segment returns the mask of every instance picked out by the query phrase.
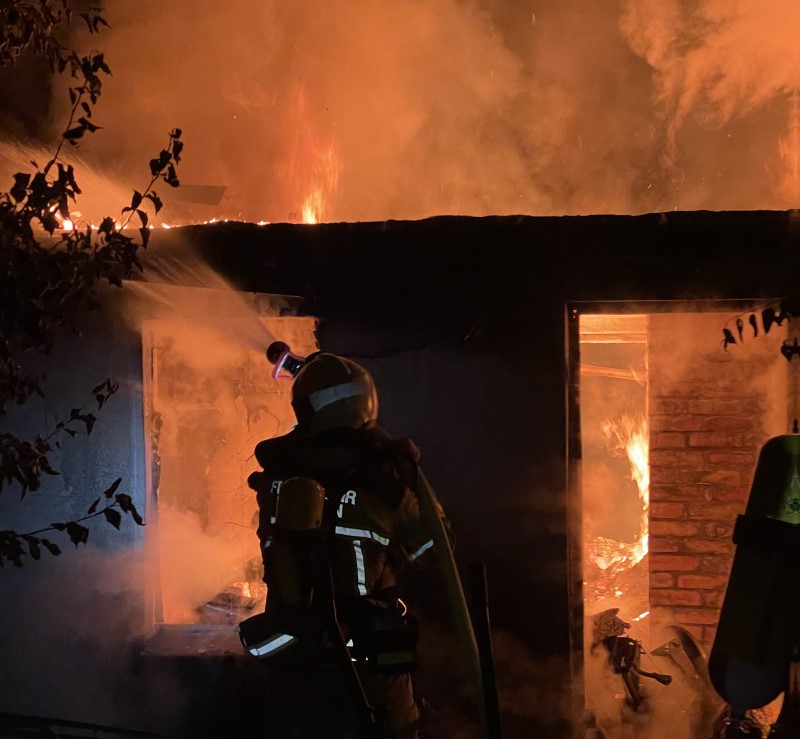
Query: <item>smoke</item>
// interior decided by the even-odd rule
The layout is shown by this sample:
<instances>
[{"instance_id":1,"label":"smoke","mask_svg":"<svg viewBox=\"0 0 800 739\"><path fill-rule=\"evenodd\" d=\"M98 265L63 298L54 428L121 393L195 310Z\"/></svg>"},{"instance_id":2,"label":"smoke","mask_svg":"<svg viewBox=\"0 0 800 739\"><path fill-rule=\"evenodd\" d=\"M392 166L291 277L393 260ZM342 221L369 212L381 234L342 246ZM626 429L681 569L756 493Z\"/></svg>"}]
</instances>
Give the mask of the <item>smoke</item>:
<instances>
[{"instance_id":1,"label":"smoke","mask_svg":"<svg viewBox=\"0 0 800 739\"><path fill-rule=\"evenodd\" d=\"M160 193L177 220L204 220L210 217L297 222L310 198L326 200L319 217L330 220L417 218L438 214L530 214L634 212L672 208L675 202L668 184L672 173L660 168L662 112L652 107L650 74L624 41L617 4L546 0L528 9L513 3L403 0L392 4L364 3L341 7L315 0L290 3L215 0L203 4L121 0L106 11L113 29L99 40L115 73L106 83L96 116L105 129L85 142L97 167L116 173L126 183L140 183L150 157L162 147L167 130L182 127L187 147L180 177L184 183L227 187L219 207L175 201L193 196L161 187Z\"/></svg>"},{"instance_id":2,"label":"smoke","mask_svg":"<svg viewBox=\"0 0 800 739\"><path fill-rule=\"evenodd\" d=\"M600 728L609 736L632 731L652 739L691 739L695 737L712 735L711 727L723 704L713 693L682 650L673 651L674 657L653 655L651 651L666 643L676 640L675 632L665 625L655 626L646 619L633 625L629 632L632 638L641 641L646 652L640 658L641 670L670 676L672 680L669 685L663 685L653 679L640 678L640 687L644 701L638 711L634 711L623 699L626 693L621 675L614 672L609 662L609 653L604 646L585 650L585 667L587 702ZM621 606L620 616L630 618L623 599L617 605Z\"/></svg>"},{"instance_id":3,"label":"smoke","mask_svg":"<svg viewBox=\"0 0 800 739\"><path fill-rule=\"evenodd\" d=\"M795 41L800 23L800 10L791 0L770 0L766 2L713 0L690 3L679 0L664 2L626 0L620 25L633 51L645 60L653 72L653 99L665 120L663 154L665 165L681 175L679 199L684 203L698 203L716 207L715 198L720 197L732 207L796 207L800 194L798 172L797 105L792 97L800 86L800 59ZM715 165L698 179L699 169L690 163L696 157ZM760 189L748 185L748 177L760 183Z\"/></svg>"},{"instance_id":4,"label":"smoke","mask_svg":"<svg viewBox=\"0 0 800 739\"><path fill-rule=\"evenodd\" d=\"M144 162L162 144L160 137L176 124L184 130L188 154L180 172L185 183L226 185L225 217L296 221L304 199L314 191L329 167L341 162L338 192L329 208L329 218L353 220L412 217L442 212L524 211L527 185L512 138L504 131L506 114L518 87L520 61L507 50L486 15L455 0L336 6L316 0L294 3L216 2L199 5L192 3L120 2L108 16L114 29L104 40L109 60L117 60L113 81L106 86L97 114L111 134L91 143L101 160L122 167Z\"/></svg>"},{"instance_id":5,"label":"smoke","mask_svg":"<svg viewBox=\"0 0 800 739\"><path fill-rule=\"evenodd\" d=\"M131 668L132 642L143 633L144 588L146 569L141 550L126 550L112 555L89 544L81 549L66 548L60 557L35 563L15 572L4 572L4 588L15 595L4 602L4 628L0 639L5 657L0 668L0 710L16 713L85 721L153 730L170 711L177 711L185 698L175 680L165 671L154 677L153 685L142 685ZM140 709L143 704L149 706L145 716Z\"/></svg>"},{"instance_id":6,"label":"smoke","mask_svg":"<svg viewBox=\"0 0 800 739\"><path fill-rule=\"evenodd\" d=\"M768 334L764 334L762 322L758 317L759 335L755 336L746 314L726 313L675 313L650 316L651 333L652 371L660 396L668 397L674 392L681 396L691 395L693 391L711 398L728 398L732 403L747 397L758 403L760 416L758 427L753 429L756 439L764 441L771 436L787 433L787 399L789 395L788 364L779 351L787 333L786 327L773 326ZM727 328L738 342L722 350L723 328ZM737 319L744 324L741 336L736 326ZM715 382L707 382L710 374L715 378ZM662 361L665 356L669 356L669 362Z\"/></svg>"},{"instance_id":7,"label":"smoke","mask_svg":"<svg viewBox=\"0 0 800 739\"><path fill-rule=\"evenodd\" d=\"M752 1L704 0L691 6L678 0L668 2L628 1L622 20L622 27L634 51L645 59L655 71L656 97L669 111L669 130L671 140L690 111L700 103L710 124L721 126L736 115L749 114L777 96L787 94L800 87L800 56L797 49L796 36L800 21L800 7L787 0Z\"/></svg>"},{"instance_id":8,"label":"smoke","mask_svg":"<svg viewBox=\"0 0 800 739\"><path fill-rule=\"evenodd\" d=\"M570 667L568 655L538 655L512 634L502 629L492 629L492 652L497 694L504 734L508 738L535 736L563 736L570 723ZM417 687L425 701L424 722L426 734L454 739L476 739L485 735L477 699L472 690L472 680L467 669L463 645L458 644L450 625L417 613L420 624L421 639L418 648L421 669L414 676Z\"/></svg>"},{"instance_id":9,"label":"smoke","mask_svg":"<svg viewBox=\"0 0 800 739\"><path fill-rule=\"evenodd\" d=\"M205 3L119 0L105 11L113 29L77 42L85 48L102 47L114 74L106 80L94 119L104 128L81 142L81 154L128 191L149 181L148 160L165 145L168 130L182 127L187 150L179 172L184 185L212 185L225 189L219 205L199 190L158 188L166 204L163 222L202 222L213 217L275 221L415 219L433 215L636 213L677 209L786 208L800 203L800 114L791 98L800 83L800 64L795 46L800 12L790 0L623 1L542 0L530 6L509 0L402 0L387 5L374 2L337 6L318 0L291 3L211 0ZM66 96L59 84L54 85L54 134L62 131L66 117Z\"/></svg>"}]
</instances>

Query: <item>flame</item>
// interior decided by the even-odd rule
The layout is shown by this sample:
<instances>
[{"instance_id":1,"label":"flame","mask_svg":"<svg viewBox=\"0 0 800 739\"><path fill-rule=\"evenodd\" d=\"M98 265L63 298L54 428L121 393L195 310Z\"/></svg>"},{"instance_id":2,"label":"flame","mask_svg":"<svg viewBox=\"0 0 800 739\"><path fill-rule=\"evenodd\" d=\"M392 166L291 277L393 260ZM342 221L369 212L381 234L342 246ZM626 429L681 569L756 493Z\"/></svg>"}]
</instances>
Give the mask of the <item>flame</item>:
<instances>
[{"instance_id":1,"label":"flame","mask_svg":"<svg viewBox=\"0 0 800 739\"><path fill-rule=\"evenodd\" d=\"M331 196L337 192L341 166L335 145L332 143L327 149L317 156L318 160L314 172L315 183L303 202L301 211L303 223L308 224L314 224L324 221Z\"/></svg>"},{"instance_id":2,"label":"flame","mask_svg":"<svg viewBox=\"0 0 800 739\"><path fill-rule=\"evenodd\" d=\"M74 220L64 218L58 210L58 204L53 204L49 209L49 213L53 214L59 226L59 229L63 231L71 231L75 229Z\"/></svg>"},{"instance_id":3,"label":"flame","mask_svg":"<svg viewBox=\"0 0 800 739\"><path fill-rule=\"evenodd\" d=\"M593 561L602 570L606 570L615 565L622 565L621 569L628 569L639 563L648 554L649 526L649 517L648 513L650 500L649 490L650 482L649 453L649 425L647 419L640 413L633 416L625 414L616 422L605 419L601 427L613 450L624 450L630 463L631 477L636 483L642 507L639 522L639 530L634 544L598 537L593 546Z\"/></svg>"},{"instance_id":4,"label":"flame","mask_svg":"<svg viewBox=\"0 0 800 739\"><path fill-rule=\"evenodd\" d=\"M296 86L289 94L288 108L293 136L286 146L286 155L278 171L286 183L288 199L299 205L299 210L289 213L289 220L309 224L324 222L328 219L331 203L338 190L342 166L337 144L333 138L324 139L312 123L305 92L301 86Z\"/></svg>"}]
</instances>

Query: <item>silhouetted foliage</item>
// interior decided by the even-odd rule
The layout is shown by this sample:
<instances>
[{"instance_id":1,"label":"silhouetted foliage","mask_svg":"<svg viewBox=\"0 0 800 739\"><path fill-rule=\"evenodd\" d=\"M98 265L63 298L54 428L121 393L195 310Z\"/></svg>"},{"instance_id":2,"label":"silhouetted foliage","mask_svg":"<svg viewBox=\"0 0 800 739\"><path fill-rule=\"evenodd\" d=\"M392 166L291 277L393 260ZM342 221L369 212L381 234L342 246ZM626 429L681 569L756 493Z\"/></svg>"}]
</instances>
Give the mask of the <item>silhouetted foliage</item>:
<instances>
[{"instance_id":1,"label":"silhouetted foliage","mask_svg":"<svg viewBox=\"0 0 800 739\"><path fill-rule=\"evenodd\" d=\"M122 287L122 281L141 268L137 252L148 245L148 214L141 206L147 200L157 214L163 203L153 189L159 179L176 188L179 184L176 171L183 147L180 128L170 132L167 146L149 164L151 181L142 192L134 191L130 204L122 208L120 218L105 217L97 227L73 223L71 229L62 228L70 218L70 206L81 192L72 167L60 158L64 144L74 145L102 127L92 121L93 108L102 91L103 76L111 73L103 54L96 51L82 56L60 43L61 31L72 17L68 0L0 0L0 65L13 64L26 51L45 57L53 73L69 73L70 115L54 153L43 167L31 161L34 171L16 173L8 190L0 193L0 416L12 405L21 405L33 396L44 396L43 375L26 373L19 362L23 352L50 353L59 334L65 330L77 332L76 319L81 309L99 309L98 290L105 284ZM99 411L119 387L109 378L91 390L91 400L59 422L48 435L25 441L10 433L0 433L0 492L17 485L23 496L40 488L43 475L58 475L47 457L59 444L58 435L91 434L98 419L86 406L94 401ZM121 482L119 478L93 503L86 515L73 521L57 522L33 532L0 531L0 567L7 560L21 567L25 553L39 560L42 547L57 556L60 547L39 535L47 531L64 532L75 545L86 542L90 530L82 523L100 516L117 529L125 513L139 525L144 524L129 495L116 492ZM92 34L109 25L97 11L78 14ZM134 216L139 224L136 239L126 230Z\"/></svg>"}]
</instances>

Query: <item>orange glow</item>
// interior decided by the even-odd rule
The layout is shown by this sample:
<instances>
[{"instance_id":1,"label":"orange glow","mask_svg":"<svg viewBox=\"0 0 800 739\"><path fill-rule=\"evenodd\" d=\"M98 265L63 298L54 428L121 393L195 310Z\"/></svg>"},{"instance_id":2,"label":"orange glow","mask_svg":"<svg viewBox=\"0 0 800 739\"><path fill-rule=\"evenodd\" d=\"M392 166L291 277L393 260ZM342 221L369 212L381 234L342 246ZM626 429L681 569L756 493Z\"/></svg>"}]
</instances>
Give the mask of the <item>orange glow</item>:
<instances>
[{"instance_id":1,"label":"orange glow","mask_svg":"<svg viewBox=\"0 0 800 739\"><path fill-rule=\"evenodd\" d=\"M795 88L790 97L790 108L788 128L788 134L779 140L779 152L783 167L783 175L779 184L779 192L792 204L796 205L800 196L800 89Z\"/></svg>"}]
</instances>

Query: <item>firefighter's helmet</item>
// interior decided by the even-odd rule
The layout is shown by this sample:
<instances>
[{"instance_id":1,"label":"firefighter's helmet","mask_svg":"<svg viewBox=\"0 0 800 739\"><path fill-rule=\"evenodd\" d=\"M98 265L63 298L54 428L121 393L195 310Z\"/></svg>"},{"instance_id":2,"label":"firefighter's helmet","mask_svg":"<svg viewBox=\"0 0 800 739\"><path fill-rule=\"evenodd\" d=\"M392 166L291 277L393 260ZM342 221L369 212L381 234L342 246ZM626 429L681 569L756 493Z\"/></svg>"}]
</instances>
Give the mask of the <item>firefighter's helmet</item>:
<instances>
[{"instance_id":1,"label":"firefighter's helmet","mask_svg":"<svg viewBox=\"0 0 800 739\"><path fill-rule=\"evenodd\" d=\"M367 370L357 363L334 354L320 352L307 362L300 370L293 384L292 395L292 405L299 423L314 434L334 428L359 428L375 423L378 413L378 399L373 379Z\"/></svg>"}]
</instances>

